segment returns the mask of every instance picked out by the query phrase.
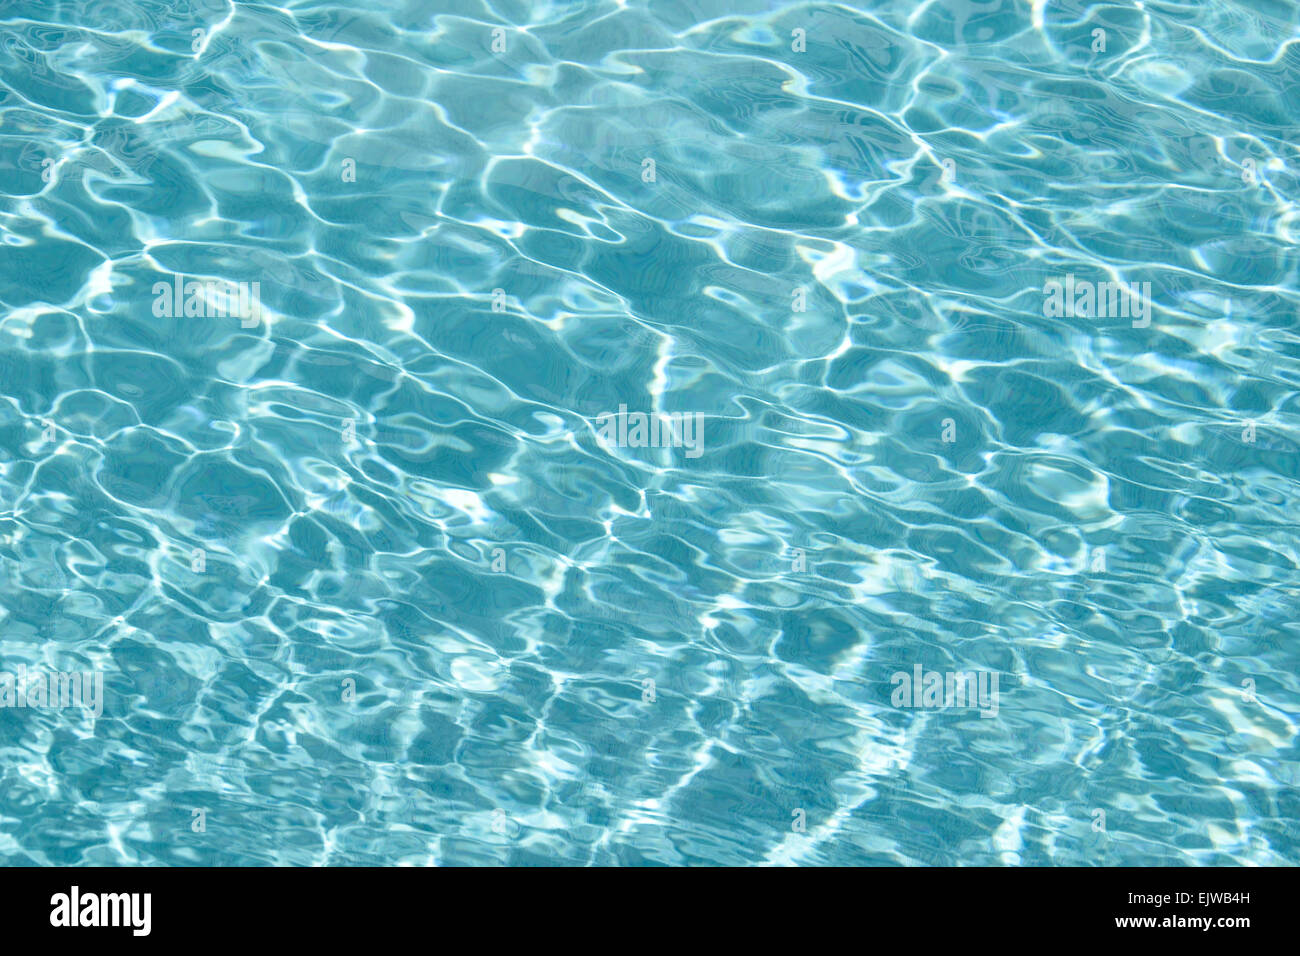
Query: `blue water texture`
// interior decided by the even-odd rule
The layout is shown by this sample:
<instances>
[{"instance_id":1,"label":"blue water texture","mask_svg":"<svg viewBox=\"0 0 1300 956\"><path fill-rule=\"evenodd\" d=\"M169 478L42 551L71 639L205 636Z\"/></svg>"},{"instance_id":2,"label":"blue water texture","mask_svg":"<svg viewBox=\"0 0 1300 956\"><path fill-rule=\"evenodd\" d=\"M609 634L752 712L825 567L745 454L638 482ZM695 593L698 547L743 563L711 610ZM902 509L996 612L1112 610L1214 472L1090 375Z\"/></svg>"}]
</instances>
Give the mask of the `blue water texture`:
<instances>
[{"instance_id":1,"label":"blue water texture","mask_svg":"<svg viewBox=\"0 0 1300 956\"><path fill-rule=\"evenodd\" d=\"M564 0L0 0L0 672L103 674L103 707L0 705L0 861L10 865L795 865L1274 866L1300 862L1300 282L1300 6L1268 0L817 2ZM210 289L250 289L259 311L221 314ZM954 675L997 680L993 700L949 697ZM1050 291L1098 287L1093 306L1053 307ZM660 421L700 424L692 449Z\"/></svg>"}]
</instances>

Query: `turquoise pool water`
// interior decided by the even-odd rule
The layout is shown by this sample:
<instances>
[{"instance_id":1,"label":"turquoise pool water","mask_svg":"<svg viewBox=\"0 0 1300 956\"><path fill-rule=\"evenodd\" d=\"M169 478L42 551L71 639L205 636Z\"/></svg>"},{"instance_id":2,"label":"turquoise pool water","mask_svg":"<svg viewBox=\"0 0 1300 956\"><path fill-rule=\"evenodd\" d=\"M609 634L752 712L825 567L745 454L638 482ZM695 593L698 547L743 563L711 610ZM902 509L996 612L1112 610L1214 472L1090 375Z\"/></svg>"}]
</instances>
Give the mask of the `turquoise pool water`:
<instances>
[{"instance_id":1,"label":"turquoise pool water","mask_svg":"<svg viewBox=\"0 0 1300 956\"><path fill-rule=\"evenodd\" d=\"M640 3L5 0L0 6L0 672L0 823L0 856L9 864L1113 865L1294 864L1300 851L1298 593L1300 9L1288 3Z\"/></svg>"}]
</instances>

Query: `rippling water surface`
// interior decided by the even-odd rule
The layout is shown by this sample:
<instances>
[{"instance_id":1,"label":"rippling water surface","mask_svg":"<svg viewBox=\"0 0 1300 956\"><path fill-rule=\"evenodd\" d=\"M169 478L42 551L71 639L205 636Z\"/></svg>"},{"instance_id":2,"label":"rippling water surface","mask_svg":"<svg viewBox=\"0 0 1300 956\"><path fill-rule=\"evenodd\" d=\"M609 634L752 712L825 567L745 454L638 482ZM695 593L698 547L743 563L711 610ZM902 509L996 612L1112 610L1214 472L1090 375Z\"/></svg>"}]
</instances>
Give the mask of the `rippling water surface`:
<instances>
[{"instance_id":1,"label":"rippling water surface","mask_svg":"<svg viewBox=\"0 0 1300 956\"><path fill-rule=\"evenodd\" d=\"M11 864L1294 864L1300 845L1298 547L1300 11L1290 2L932 3L577 2L3 0L0 30L0 666L9 673L102 672L103 706L0 708L0 854ZM163 301L177 280L249 283L261 313L215 314L211 295ZM633 414L689 413L697 441L645 445L613 426ZM1053 309L1049 291L1122 281L1134 307ZM914 675L981 680L980 707L908 692Z\"/></svg>"}]
</instances>

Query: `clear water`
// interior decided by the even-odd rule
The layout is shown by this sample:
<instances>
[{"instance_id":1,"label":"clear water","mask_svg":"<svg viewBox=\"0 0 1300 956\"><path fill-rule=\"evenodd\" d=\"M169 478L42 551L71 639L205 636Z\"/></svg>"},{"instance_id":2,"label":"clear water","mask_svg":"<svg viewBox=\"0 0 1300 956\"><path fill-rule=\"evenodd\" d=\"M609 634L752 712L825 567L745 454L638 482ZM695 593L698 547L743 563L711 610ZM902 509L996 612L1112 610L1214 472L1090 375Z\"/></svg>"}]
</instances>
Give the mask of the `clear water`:
<instances>
[{"instance_id":1,"label":"clear water","mask_svg":"<svg viewBox=\"0 0 1300 956\"><path fill-rule=\"evenodd\" d=\"M3 0L0 25L0 667L103 672L103 708L0 708L0 853L9 864L1286 864L1300 849L1298 548L1300 10L1292 3L964 3L562 2ZM259 284L260 318L169 314L153 287L177 276ZM1066 281L1150 283L1148 323L1123 315L1045 314L1046 288ZM701 413L699 454L602 435L597 419L621 406L641 413ZM915 671L997 676L996 707L931 707L895 691Z\"/></svg>"}]
</instances>

